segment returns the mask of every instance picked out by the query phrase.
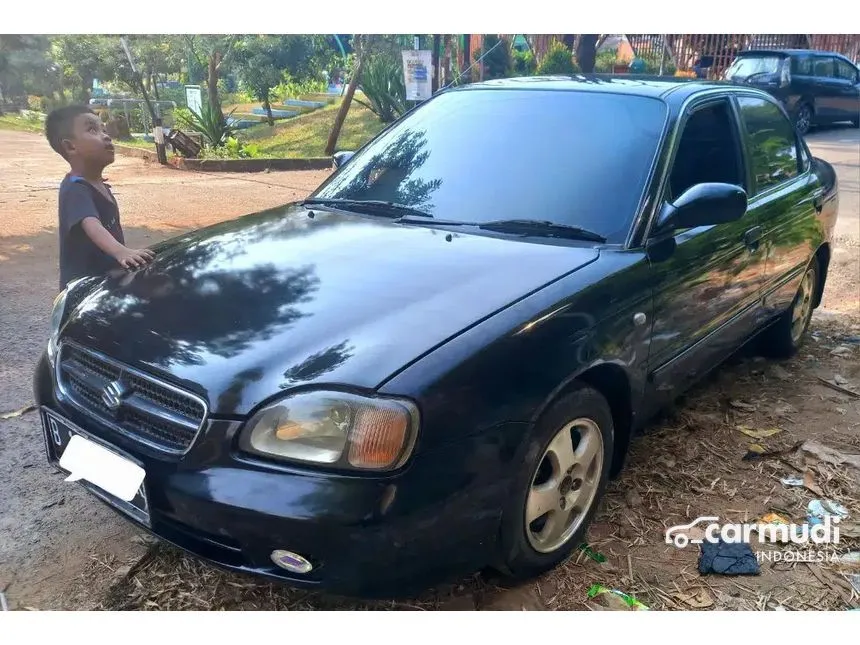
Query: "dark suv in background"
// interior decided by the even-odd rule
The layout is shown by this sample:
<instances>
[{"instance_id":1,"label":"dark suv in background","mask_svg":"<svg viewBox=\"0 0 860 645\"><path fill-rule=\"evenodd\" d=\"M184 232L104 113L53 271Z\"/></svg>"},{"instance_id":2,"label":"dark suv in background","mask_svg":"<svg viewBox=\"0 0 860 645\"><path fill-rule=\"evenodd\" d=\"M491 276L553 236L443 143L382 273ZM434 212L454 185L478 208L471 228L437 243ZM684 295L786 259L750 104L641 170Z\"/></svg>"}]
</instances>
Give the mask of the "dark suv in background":
<instances>
[{"instance_id":1,"label":"dark suv in background","mask_svg":"<svg viewBox=\"0 0 860 645\"><path fill-rule=\"evenodd\" d=\"M724 79L736 83L753 86L768 92L781 101L793 119L798 131L805 135L812 126L850 121L855 127L860 126L860 70L847 58L837 53L811 50L769 50L758 49L741 52L724 74Z\"/></svg>"}]
</instances>

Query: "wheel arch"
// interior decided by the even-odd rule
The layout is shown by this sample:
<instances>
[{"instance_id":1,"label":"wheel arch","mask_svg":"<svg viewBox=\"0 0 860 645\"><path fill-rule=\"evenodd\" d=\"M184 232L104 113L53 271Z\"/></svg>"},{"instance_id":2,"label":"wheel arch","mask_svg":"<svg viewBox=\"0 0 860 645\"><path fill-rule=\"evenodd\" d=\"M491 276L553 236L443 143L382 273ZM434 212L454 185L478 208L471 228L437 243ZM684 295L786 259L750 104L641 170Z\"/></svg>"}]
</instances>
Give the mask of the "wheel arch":
<instances>
[{"instance_id":1,"label":"wheel arch","mask_svg":"<svg viewBox=\"0 0 860 645\"><path fill-rule=\"evenodd\" d=\"M631 380L625 368L614 362L603 362L591 366L571 377L552 393L539 409L532 420L533 423L558 400L582 385L591 386L607 399L612 416L614 429L614 447L610 471L610 478L617 478L625 462L633 430L633 401Z\"/></svg>"},{"instance_id":2,"label":"wheel arch","mask_svg":"<svg viewBox=\"0 0 860 645\"><path fill-rule=\"evenodd\" d=\"M819 273L813 303L813 308L817 308L821 303L831 258L831 250L829 242L824 242L818 248L813 258L818 264Z\"/></svg>"}]
</instances>

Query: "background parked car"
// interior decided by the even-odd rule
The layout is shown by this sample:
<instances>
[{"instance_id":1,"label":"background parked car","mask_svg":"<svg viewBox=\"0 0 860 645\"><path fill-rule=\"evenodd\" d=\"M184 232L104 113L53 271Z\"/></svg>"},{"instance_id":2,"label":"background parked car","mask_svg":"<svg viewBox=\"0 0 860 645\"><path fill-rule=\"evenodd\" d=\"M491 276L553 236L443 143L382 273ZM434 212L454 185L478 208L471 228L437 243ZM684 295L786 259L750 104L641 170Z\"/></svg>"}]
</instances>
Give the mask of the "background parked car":
<instances>
[{"instance_id":1,"label":"background parked car","mask_svg":"<svg viewBox=\"0 0 860 645\"><path fill-rule=\"evenodd\" d=\"M851 121L855 127L860 127L860 70L846 57L838 53L810 50L771 50L758 49L741 52L724 74L724 79L737 83L753 86L768 92L780 100L793 119L798 131L805 135L812 126Z\"/></svg>"}]
</instances>

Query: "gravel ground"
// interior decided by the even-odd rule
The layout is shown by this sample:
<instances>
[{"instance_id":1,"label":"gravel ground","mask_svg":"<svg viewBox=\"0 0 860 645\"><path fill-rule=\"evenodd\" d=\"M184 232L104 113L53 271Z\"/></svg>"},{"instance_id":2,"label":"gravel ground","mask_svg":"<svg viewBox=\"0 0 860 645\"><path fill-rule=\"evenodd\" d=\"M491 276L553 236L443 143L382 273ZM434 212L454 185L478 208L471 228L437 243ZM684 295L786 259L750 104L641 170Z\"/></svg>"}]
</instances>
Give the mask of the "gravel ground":
<instances>
[{"instance_id":1,"label":"gravel ground","mask_svg":"<svg viewBox=\"0 0 860 645\"><path fill-rule=\"evenodd\" d=\"M584 591L594 581L633 592L654 608L764 608L775 601L788 608L843 607L857 601L839 573L798 564L784 571L771 567L761 577L703 582L695 571L695 557L662 544L662 523L713 513L734 518L738 509L753 516L775 506L800 517L811 493L803 489L783 490L778 478L788 466L779 461L742 462L749 438L735 430L737 425L778 424L782 432L763 441L768 449L786 448L813 437L859 453L860 401L826 387L816 379L839 375L860 392L857 345L846 355L830 355L850 337L860 335L860 130L836 129L809 136L813 153L835 163L843 190L837 244L823 308L816 315L809 350L779 368L747 358L728 365L636 443L625 475L614 483L588 538L608 560L601 564L580 556L533 585L502 593L480 576L407 602L362 604L297 592L220 572L163 546L151 548L124 521L46 467L38 419L32 412L0 423L0 585L12 608L65 609L94 608L248 609L319 608L585 608ZM30 404L32 368L45 342L50 307L57 285L56 189L66 167L40 136L0 130L0 159L0 203L4 218L0 234L0 414ZM328 172L277 172L249 175L187 173L147 164L139 159L119 157L106 174L117 195L129 244L141 247L186 230L300 198L326 178ZM856 503L859 474L818 464L812 471L820 488L850 504ZM804 470L801 452L783 455L786 462ZM739 399L753 407L732 407Z\"/></svg>"}]
</instances>

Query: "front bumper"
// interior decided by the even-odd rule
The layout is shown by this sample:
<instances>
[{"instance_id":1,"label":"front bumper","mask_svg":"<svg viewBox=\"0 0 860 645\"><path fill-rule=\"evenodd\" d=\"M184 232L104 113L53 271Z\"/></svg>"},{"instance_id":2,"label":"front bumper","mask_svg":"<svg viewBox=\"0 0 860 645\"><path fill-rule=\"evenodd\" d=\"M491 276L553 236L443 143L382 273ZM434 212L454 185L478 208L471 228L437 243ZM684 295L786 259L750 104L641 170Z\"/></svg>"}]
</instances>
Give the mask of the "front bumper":
<instances>
[{"instance_id":1,"label":"front bumper","mask_svg":"<svg viewBox=\"0 0 860 645\"><path fill-rule=\"evenodd\" d=\"M241 425L240 421L212 419L189 452L179 460L156 455L125 437L117 435L58 398L46 356L41 357L33 380L36 403L62 416L110 448L123 452L145 467L150 526L118 509L129 521L196 556L221 567L347 595L410 594L453 576L468 574L491 563L512 466L510 446L517 444L524 428L518 424L502 426L439 449L417 454L406 470L389 477L317 473L308 470L263 463L235 454L230 447ZM275 566L269 556L274 549L285 549L302 555L314 565L308 574L295 574ZM44 433L50 460L50 437Z\"/></svg>"}]
</instances>

